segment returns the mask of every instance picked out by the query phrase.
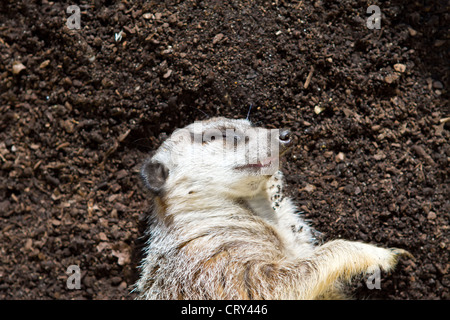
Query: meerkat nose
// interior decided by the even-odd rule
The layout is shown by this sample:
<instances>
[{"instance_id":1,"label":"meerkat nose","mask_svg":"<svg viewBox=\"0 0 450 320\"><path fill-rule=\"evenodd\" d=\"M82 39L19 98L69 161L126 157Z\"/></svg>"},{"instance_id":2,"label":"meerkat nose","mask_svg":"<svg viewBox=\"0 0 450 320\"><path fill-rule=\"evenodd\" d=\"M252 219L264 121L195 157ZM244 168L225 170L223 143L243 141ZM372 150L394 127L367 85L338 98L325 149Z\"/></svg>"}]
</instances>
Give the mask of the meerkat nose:
<instances>
[{"instance_id":1,"label":"meerkat nose","mask_svg":"<svg viewBox=\"0 0 450 320\"><path fill-rule=\"evenodd\" d=\"M279 135L279 141L280 151L279 149L280 155L284 155L290 148L293 145L295 138L292 134L288 129L281 129Z\"/></svg>"},{"instance_id":2,"label":"meerkat nose","mask_svg":"<svg viewBox=\"0 0 450 320\"><path fill-rule=\"evenodd\" d=\"M280 131L279 140L281 145L285 147L289 147L292 143L291 134L289 130L285 129L284 129Z\"/></svg>"}]
</instances>

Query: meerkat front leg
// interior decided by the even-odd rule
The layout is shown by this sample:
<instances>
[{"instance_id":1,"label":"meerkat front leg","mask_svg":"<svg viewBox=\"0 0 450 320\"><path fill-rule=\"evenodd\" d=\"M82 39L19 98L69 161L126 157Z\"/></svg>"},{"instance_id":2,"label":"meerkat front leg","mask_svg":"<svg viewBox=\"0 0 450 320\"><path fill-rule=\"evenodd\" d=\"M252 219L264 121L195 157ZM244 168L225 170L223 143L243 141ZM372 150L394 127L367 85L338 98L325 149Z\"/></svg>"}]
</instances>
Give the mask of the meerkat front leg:
<instances>
[{"instance_id":1,"label":"meerkat front leg","mask_svg":"<svg viewBox=\"0 0 450 320\"><path fill-rule=\"evenodd\" d=\"M268 181L267 184L267 188L268 196L272 204L272 209L276 210L280 207L280 202L283 198L283 175L281 171L277 171Z\"/></svg>"},{"instance_id":2,"label":"meerkat front leg","mask_svg":"<svg viewBox=\"0 0 450 320\"><path fill-rule=\"evenodd\" d=\"M310 280L312 282L309 287L313 289L312 297L334 293L332 289L338 281L349 281L353 277L362 273L370 273L374 272L378 269L385 271L389 271L394 268L400 256L404 256L413 257L410 253L403 249L393 248L388 249L380 248L370 244L341 240L334 240L316 248L313 256L310 261L316 271Z\"/></svg>"},{"instance_id":3,"label":"meerkat front leg","mask_svg":"<svg viewBox=\"0 0 450 320\"><path fill-rule=\"evenodd\" d=\"M291 199L283 195L283 175L281 171L278 171L270 178L267 184L267 188L268 196L270 200L272 208L276 214L279 225L287 231L293 234L295 238L302 243L312 243L316 241L313 235L313 231L309 225L303 220L297 208Z\"/></svg>"}]
</instances>

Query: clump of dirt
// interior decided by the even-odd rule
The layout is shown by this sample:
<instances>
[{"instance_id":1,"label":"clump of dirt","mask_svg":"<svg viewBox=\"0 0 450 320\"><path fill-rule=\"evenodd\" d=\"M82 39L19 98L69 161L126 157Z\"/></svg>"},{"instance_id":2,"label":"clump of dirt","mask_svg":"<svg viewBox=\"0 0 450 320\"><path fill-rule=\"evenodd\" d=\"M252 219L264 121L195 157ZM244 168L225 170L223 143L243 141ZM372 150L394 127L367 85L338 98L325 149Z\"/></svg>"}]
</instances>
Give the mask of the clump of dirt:
<instances>
[{"instance_id":1,"label":"clump of dirt","mask_svg":"<svg viewBox=\"0 0 450 320\"><path fill-rule=\"evenodd\" d=\"M0 5L0 299L132 299L132 286L137 277L147 200L136 173L145 156L176 128L209 116L245 117L252 104L251 121L270 127L291 127L300 141L285 162L288 190L305 216L326 240L341 238L409 249L416 259L403 259L394 273L382 276L381 290L369 290L362 279L353 288L355 297L382 299L449 299L449 291L449 136L449 16L445 1L412 4L393 0L380 3L381 29L367 28L366 1L174 1L79 1L81 29L69 29L66 24L70 2L8 1ZM67 269L74 264L81 270L81 289L69 289Z\"/></svg>"}]
</instances>

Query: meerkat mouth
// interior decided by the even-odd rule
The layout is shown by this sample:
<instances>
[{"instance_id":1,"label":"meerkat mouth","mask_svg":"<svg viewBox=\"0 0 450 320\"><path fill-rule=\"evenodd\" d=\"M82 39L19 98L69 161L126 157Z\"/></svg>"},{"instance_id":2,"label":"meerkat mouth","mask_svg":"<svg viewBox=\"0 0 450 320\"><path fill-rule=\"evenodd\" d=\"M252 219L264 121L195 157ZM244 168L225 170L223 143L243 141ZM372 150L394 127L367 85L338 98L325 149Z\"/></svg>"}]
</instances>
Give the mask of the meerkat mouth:
<instances>
[{"instance_id":1,"label":"meerkat mouth","mask_svg":"<svg viewBox=\"0 0 450 320\"><path fill-rule=\"evenodd\" d=\"M285 155L286 153L292 149L292 147L289 147L279 153L278 157L269 157L263 160L259 160L255 163L247 164L235 167L236 170L253 170L264 169L269 168L275 164L278 165L281 157Z\"/></svg>"},{"instance_id":2,"label":"meerkat mouth","mask_svg":"<svg viewBox=\"0 0 450 320\"><path fill-rule=\"evenodd\" d=\"M239 170L252 169L256 169L267 168L271 166L275 159L273 157L260 161L258 159L257 163L253 163L235 167L235 169Z\"/></svg>"}]
</instances>

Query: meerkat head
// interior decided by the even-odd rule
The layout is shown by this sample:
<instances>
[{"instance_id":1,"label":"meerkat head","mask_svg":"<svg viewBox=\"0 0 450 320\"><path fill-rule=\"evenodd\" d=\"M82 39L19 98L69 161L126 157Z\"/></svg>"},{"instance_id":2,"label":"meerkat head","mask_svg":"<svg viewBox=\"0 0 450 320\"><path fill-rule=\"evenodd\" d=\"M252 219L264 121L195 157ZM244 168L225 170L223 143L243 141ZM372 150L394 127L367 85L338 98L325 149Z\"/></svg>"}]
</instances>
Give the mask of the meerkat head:
<instances>
[{"instance_id":1,"label":"meerkat head","mask_svg":"<svg viewBox=\"0 0 450 320\"><path fill-rule=\"evenodd\" d=\"M192 194L205 194L238 197L250 197L258 193L268 180L278 169L280 156L288 149L292 142L292 138L288 130L268 129L252 126L248 120L227 119L220 117L194 123L176 131L163 143L153 156L144 163L141 174L145 184L153 193L158 194L165 192Z\"/></svg>"}]
</instances>

